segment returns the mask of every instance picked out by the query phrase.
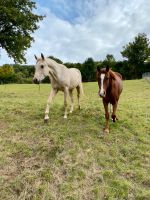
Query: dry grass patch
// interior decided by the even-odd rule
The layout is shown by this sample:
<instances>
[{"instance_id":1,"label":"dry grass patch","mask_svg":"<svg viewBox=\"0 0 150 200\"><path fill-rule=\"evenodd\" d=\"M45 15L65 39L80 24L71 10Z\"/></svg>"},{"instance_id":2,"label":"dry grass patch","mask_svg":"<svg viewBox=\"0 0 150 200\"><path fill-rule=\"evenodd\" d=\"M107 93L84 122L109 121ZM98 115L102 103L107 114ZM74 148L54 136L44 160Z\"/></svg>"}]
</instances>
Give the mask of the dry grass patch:
<instances>
[{"instance_id":1,"label":"dry grass patch","mask_svg":"<svg viewBox=\"0 0 150 200\"><path fill-rule=\"evenodd\" d=\"M63 98L62 93L58 94L51 108L50 116L50 120L48 124L44 124L43 120L44 116L44 111L50 86L45 84L41 85L40 93L37 86L33 85L14 85L0 86L0 93L1 91L0 118L1 149L0 156L0 180L1 194L0 199L7 200L77 200L150 200L150 194L149 190L150 184L150 172L149 168L150 164L150 153L149 149L150 143L150 114L149 110L150 106L150 85L145 80L137 80L133 81L124 81L124 90L119 103L118 114L119 120L115 123L110 122L110 134L105 137L102 130L105 122L103 105L97 94L98 88L97 83L84 83L85 96L81 100L82 109L79 111L76 106L73 114L69 114L67 120L63 120Z\"/></svg>"}]
</instances>

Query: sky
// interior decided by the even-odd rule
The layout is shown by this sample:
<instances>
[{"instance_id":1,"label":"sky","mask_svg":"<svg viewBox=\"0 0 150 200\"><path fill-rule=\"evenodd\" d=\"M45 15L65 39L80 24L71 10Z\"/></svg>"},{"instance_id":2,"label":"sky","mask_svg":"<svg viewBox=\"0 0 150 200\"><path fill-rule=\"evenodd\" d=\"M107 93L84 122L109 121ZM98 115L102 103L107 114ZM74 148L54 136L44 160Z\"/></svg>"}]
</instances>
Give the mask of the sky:
<instances>
[{"instance_id":1,"label":"sky","mask_svg":"<svg viewBox=\"0 0 150 200\"><path fill-rule=\"evenodd\" d=\"M123 46L133 41L135 36L139 33L146 33L148 38L150 38L150 0L35 0L37 8L35 12L41 15L47 15L39 24L39 28L33 35L35 41L26 53L27 64L35 64L34 53L39 57L42 52L46 57L51 55L60 59L64 62L84 62L89 56L98 61L105 59L107 54L113 54L116 60L121 60L123 59L120 52L123 50ZM6 51L1 48L0 65L13 63L13 59L8 58Z\"/></svg>"}]
</instances>

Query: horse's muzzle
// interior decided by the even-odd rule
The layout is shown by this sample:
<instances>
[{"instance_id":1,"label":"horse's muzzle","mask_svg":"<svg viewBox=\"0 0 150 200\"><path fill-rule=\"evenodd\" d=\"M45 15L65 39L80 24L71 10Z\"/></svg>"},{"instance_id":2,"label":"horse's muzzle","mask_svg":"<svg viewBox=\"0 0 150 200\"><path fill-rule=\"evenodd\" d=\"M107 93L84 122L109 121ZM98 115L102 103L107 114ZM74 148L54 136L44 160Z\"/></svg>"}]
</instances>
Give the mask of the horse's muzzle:
<instances>
[{"instance_id":1,"label":"horse's muzzle","mask_svg":"<svg viewBox=\"0 0 150 200\"><path fill-rule=\"evenodd\" d=\"M38 84L40 83L35 77L33 80L33 83Z\"/></svg>"},{"instance_id":2,"label":"horse's muzzle","mask_svg":"<svg viewBox=\"0 0 150 200\"><path fill-rule=\"evenodd\" d=\"M104 92L101 93L100 91L99 95L102 99L103 98L106 96L105 90Z\"/></svg>"}]
</instances>

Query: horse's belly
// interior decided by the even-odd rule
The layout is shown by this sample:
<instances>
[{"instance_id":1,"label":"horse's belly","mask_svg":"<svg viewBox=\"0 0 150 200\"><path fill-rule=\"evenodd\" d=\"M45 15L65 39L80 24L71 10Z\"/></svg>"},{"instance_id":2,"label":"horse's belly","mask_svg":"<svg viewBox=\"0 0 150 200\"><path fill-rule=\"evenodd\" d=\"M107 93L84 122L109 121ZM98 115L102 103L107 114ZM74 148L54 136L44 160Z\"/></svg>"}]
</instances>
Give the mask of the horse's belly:
<instances>
[{"instance_id":1,"label":"horse's belly","mask_svg":"<svg viewBox=\"0 0 150 200\"><path fill-rule=\"evenodd\" d=\"M69 88L71 89L75 88L79 85L79 81L75 80L72 80L71 79Z\"/></svg>"},{"instance_id":2,"label":"horse's belly","mask_svg":"<svg viewBox=\"0 0 150 200\"><path fill-rule=\"evenodd\" d=\"M70 76L70 88L74 88L78 86L80 84L81 80L81 75L78 71L74 71L74 73L71 73Z\"/></svg>"},{"instance_id":3,"label":"horse's belly","mask_svg":"<svg viewBox=\"0 0 150 200\"><path fill-rule=\"evenodd\" d=\"M52 84L52 88L59 90L64 91L64 85L60 83L54 82L50 83Z\"/></svg>"}]
</instances>

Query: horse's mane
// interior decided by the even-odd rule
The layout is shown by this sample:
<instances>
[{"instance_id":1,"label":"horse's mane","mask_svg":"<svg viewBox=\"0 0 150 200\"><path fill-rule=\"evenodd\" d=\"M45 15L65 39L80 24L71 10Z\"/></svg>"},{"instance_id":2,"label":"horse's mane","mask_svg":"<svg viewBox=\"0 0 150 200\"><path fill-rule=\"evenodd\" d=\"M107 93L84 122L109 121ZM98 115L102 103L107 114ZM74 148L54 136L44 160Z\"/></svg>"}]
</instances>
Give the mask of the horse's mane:
<instances>
[{"instance_id":1,"label":"horse's mane","mask_svg":"<svg viewBox=\"0 0 150 200\"><path fill-rule=\"evenodd\" d=\"M58 68L62 67L66 69L67 70L69 69L63 64L61 64L52 59L47 57L45 60L48 64L54 68Z\"/></svg>"},{"instance_id":2,"label":"horse's mane","mask_svg":"<svg viewBox=\"0 0 150 200\"><path fill-rule=\"evenodd\" d=\"M45 60L47 63L53 66L60 64L58 63L54 60L48 57L46 57ZM37 62L42 61L44 60L41 58L37 58Z\"/></svg>"},{"instance_id":3,"label":"horse's mane","mask_svg":"<svg viewBox=\"0 0 150 200\"><path fill-rule=\"evenodd\" d=\"M54 60L50 58L47 57L45 60L51 65L54 66L60 64L58 63Z\"/></svg>"},{"instance_id":4,"label":"horse's mane","mask_svg":"<svg viewBox=\"0 0 150 200\"><path fill-rule=\"evenodd\" d=\"M121 81L123 79L121 74L117 72L114 73L119 77L120 77Z\"/></svg>"},{"instance_id":5,"label":"horse's mane","mask_svg":"<svg viewBox=\"0 0 150 200\"><path fill-rule=\"evenodd\" d=\"M110 77L113 77L111 78L116 79L116 75L115 72L110 69L109 71Z\"/></svg>"},{"instance_id":6,"label":"horse's mane","mask_svg":"<svg viewBox=\"0 0 150 200\"><path fill-rule=\"evenodd\" d=\"M110 69L109 71L110 75L113 79L116 79L118 76L122 81L122 75L120 73L116 72L114 72L114 71Z\"/></svg>"}]
</instances>

